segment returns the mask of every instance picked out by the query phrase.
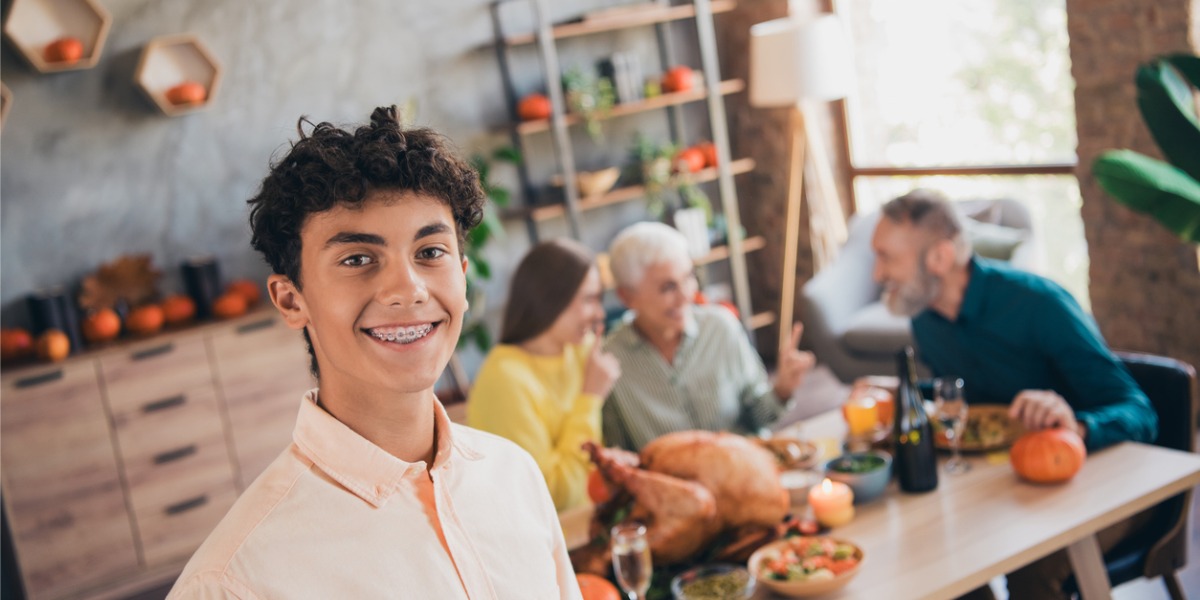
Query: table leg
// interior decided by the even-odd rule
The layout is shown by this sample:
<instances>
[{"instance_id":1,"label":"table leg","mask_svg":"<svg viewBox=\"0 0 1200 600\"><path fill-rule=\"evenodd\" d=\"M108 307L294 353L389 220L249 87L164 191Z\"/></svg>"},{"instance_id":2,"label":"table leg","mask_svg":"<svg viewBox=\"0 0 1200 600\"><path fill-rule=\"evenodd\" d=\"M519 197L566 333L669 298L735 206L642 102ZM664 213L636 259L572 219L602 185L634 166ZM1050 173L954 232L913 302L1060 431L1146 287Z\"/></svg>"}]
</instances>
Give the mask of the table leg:
<instances>
[{"instance_id":1,"label":"table leg","mask_svg":"<svg viewBox=\"0 0 1200 600\"><path fill-rule=\"evenodd\" d=\"M1068 546L1068 555L1072 566L1082 600L1111 600L1111 586L1098 542L1094 535L1089 535Z\"/></svg>"}]
</instances>

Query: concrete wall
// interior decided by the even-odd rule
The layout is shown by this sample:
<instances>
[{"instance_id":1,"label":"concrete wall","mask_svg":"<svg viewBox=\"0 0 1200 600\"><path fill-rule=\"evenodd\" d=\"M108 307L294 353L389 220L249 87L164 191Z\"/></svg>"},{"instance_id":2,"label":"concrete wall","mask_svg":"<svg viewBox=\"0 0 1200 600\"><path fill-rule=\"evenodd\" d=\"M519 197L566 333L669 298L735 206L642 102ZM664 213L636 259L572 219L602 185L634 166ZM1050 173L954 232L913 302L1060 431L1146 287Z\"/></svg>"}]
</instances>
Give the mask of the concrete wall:
<instances>
[{"instance_id":1,"label":"concrete wall","mask_svg":"<svg viewBox=\"0 0 1200 600\"><path fill-rule=\"evenodd\" d=\"M1200 273L1195 246L1183 243L1154 220L1129 210L1105 194L1091 174L1090 165L1102 151L1124 147L1162 158L1138 111L1133 77L1138 66L1156 56L1176 52L1197 52L1200 46L1200 0L1067 0L1072 72L1076 82L1076 110L1079 136L1077 175L1083 199L1082 211L1091 259L1090 288L1093 312L1111 347L1169 355L1200 367Z\"/></svg>"},{"instance_id":2,"label":"concrete wall","mask_svg":"<svg viewBox=\"0 0 1200 600\"><path fill-rule=\"evenodd\" d=\"M375 106L416 101L418 124L431 126L450 136L465 153L493 148L509 141L503 127L508 115L495 56L488 0L397 1L393 0L274 0L181 2L102 0L114 19L103 57L94 69L47 75L35 73L7 43L0 52L0 76L14 94L14 104L3 131L0 152L0 300L4 325L29 325L24 298L30 291L49 286L72 285L102 263L128 253L149 252L163 273L162 292L181 291L177 265L191 255L215 254L225 277L265 278L268 269L250 248L245 200L255 192L272 156L285 152L301 115L337 123L362 123ZM212 107L184 117L165 117L135 87L131 80L143 45L155 36L184 32L198 34L224 65L224 77ZM560 46L562 67L585 66L616 50L638 50L648 75L658 71L653 28L638 29L566 41ZM610 122L606 146L575 138L580 167L622 163L634 131L666 137L664 112ZM489 289L493 316L501 308L507 276L529 244L523 220L507 222L509 235L490 250L497 273ZM602 248L621 226L643 216L641 204L588 213L587 242ZM513 55L520 92L545 87L534 51L527 48ZM553 22L613 4L608 0L556 0L547 4ZM532 12L518 0L505 8L504 21L510 31L529 31ZM548 135L534 139L531 159L544 174L554 170ZM676 28L677 47L693 65L686 26ZM543 231L549 237L566 233L561 223L548 223ZM513 171L500 169L499 177L516 188Z\"/></svg>"}]
</instances>

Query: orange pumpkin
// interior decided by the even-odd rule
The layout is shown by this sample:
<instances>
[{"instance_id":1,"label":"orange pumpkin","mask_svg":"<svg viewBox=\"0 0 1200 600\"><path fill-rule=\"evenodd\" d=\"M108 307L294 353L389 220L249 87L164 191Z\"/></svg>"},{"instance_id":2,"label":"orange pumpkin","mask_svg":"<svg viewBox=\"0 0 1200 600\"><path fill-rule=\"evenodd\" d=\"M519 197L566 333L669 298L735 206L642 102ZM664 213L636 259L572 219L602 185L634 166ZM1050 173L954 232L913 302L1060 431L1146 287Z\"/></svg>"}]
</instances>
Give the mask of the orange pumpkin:
<instances>
[{"instance_id":1,"label":"orange pumpkin","mask_svg":"<svg viewBox=\"0 0 1200 600\"><path fill-rule=\"evenodd\" d=\"M150 304L139 307L131 312L127 318L125 324L127 329L137 335L145 336L153 334L159 331L163 326L165 319L164 311L161 307L155 304Z\"/></svg>"},{"instance_id":2,"label":"orange pumpkin","mask_svg":"<svg viewBox=\"0 0 1200 600\"><path fill-rule=\"evenodd\" d=\"M261 297L260 289L256 283L247 279L238 279L230 282L226 289L226 293L233 293L242 296L245 301L247 308L255 306L259 301Z\"/></svg>"},{"instance_id":3,"label":"orange pumpkin","mask_svg":"<svg viewBox=\"0 0 1200 600\"><path fill-rule=\"evenodd\" d=\"M166 91L165 96L170 103L177 106L184 105L189 105L202 103L207 98L207 91L205 87L199 83L192 81L186 81L170 88Z\"/></svg>"},{"instance_id":4,"label":"orange pumpkin","mask_svg":"<svg viewBox=\"0 0 1200 600\"><path fill-rule=\"evenodd\" d=\"M73 64L81 59L83 55L83 43L76 37L67 36L57 39L50 43L44 48L43 57L46 62L51 63Z\"/></svg>"},{"instance_id":5,"label":"orange pumpkin","mask_svg":"<svg viewBox=\"0 0 1200 600\"><path fill-rule=\"evenodd\" d=\"M41 334L37 339L36 344L36 352L39 358L48 361L56 362L64 360L70 354L70 341L66 334L57 329L48 329Z\"/></svg>"},{"instance_id":6,"label":"orange pumpkin","mask_svg":"<svg viewBox=\"0 0 1200 600\"><path fill-rule=\"evenodd\" d=\"M196 311L196 306L194 301L190 297L181 294L177 294L168 297L161 302L161 307L166 324L171 325L176 325L188 322L194 318Z\"/></svg>"},{"instance_id":7,"label":"orange pumpkin","mask_svg":"<svg viewBox=\"0 0 1200 600\"><path fill-rule=\"evenodd\" d=\"M622 597L616 586L606 579L596 575L588 573L577 574L577 580L582 594L583 600L622 600Z\"/></svg>"},{"instance_id":8,"label":"orange pumpkin","mask_svg":"<svg viewBox=\"0 0 1200 600\"><path fill-rule=\"evenodd\" d=\"M686 66L677 66L668 70L662 79L661 87L664 92L685 92L692 90L694 77L692 69Z\"/></svg>"},{"instance_id":9,"label":"orange pumpkin","mask_svg":"<svg viewBox=\"0 0 1200 600\"><path fill-rule=\"evenodd\" d=\"M0 360L7 362L13 360L23 358L31 354L33 349L33 337L27 330L20 328L5 328L0 330Z\"/></svg>"},{"instance_id":10,"label":"orange pumpkin","mask_svg":"<svg viewBox=\"0 0 1200 600\"><path fill-rule=\"evenodd\" d=\"M693 147L701 152L705 160L705 167L710 168L715 168L718 163L716 146L712 141L698 143Z\"/></svg>"},{"instance_id":11,"label":"orange pumpkin","mask_svg":"<svg viewBox=\"0 0 1200 600\"><path fill-rule=\"evenodd\" d=\"M121 319L112 308L102 308L89 314L84 320L82 327L83 336L89 343L101 343L115 339L121 331Z\"/></svg>"},{"instance_id":12,"label":"orange pumpkin","mask_svg":"<svg viewBox=\"0 0 1200 600\"><path fill-rule=\"evenodd\" d=\"M1082 467L1086 457L1086 448L1081 438L1075 432L1061 428L1053 428L1024 434L1015 442L1010 451L1010 461L1017 475L1028 481L1036 483L1060 483L1070 480Z\"/></svg>"},{"instance_id":13,"label":"orange pumpkin","mask_svg":"<svg viewBox=\"0 0 1200 600\"><path fill-rule=\"evenodd\" d=\"M245 299L241 294L230 291L217 298L212 305L212 311L213 315L220 319L234 318L243 314L247 311L247 303Z\"/></svg>"},{"instance_id":14,"label":"orange pumpkin","mask_svg":"<svg viewBox=\"0 0 1200 600\"><path fill-rule=\"evenodd\" d=\"M696 148L687 148L675 156L675 167L678 172L694 173L705 169L706 159L702 151Z\"/></svg>"},{"instance_id":15,"label":"orange pumpkin","mask_svg":"<svg viewBox=\"0 0 1200 600\"><path fill-rule=\"evenodd\" d=\"M587 483L587 489L588 495L592 502L597 505L607 502L612 496L608 484L598 469L594 469L589 472Z\"/></svg>"},{"instance_id":16,"label":"orange pumpkin","mask_svg":"<svg viewBox=\"0 0 1200 600\"><path fill-rule=\"evenodd\" d=\"M522 98L518 104L517 110L519 118L524 121L536 120L550 118L552 111L552 105L549 99L545 95L538 93L531 93Z\"/></svg>"}]
</instances>

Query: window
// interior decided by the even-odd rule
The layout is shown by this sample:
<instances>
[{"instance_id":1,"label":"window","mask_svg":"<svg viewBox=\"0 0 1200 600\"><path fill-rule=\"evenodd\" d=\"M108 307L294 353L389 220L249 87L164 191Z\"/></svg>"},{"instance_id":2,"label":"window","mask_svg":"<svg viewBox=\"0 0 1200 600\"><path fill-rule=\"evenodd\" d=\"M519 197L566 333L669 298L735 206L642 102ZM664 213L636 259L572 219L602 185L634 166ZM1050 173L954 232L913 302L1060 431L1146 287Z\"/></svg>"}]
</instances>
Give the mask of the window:
<instances>
[{"instance_id":1,"label":"window","mask_svg":"<svg viewBox=\"0 0 1200 600\"><path fill-rule=\"evenodd\" d=\"M1009 197L1022 202L1031 213L1042 258L1042 272L1068 289L1086 308L1088 259L1080 213L1081 199L1074 173L1076 138L1073 91L1068 49L1065 0L977 0L969 3L952 0L848 0L837 5L847 23L855 51L857 89L846 102L850 173L857 210L868 211L916 186L937 188L956 200Z\"/></svg>"}]
</instances>

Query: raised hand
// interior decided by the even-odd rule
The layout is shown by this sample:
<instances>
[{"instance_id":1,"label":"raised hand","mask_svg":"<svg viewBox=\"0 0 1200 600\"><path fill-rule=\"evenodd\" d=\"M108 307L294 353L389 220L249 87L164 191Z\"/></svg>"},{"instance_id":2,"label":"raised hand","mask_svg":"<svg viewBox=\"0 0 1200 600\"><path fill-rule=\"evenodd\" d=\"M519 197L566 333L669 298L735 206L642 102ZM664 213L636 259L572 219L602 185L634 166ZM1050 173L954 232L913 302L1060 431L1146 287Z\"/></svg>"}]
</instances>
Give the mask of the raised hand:
<instances>
[{"instance_id":1,"label":"raised hand","mask_svg":"<svg viewBox=\"0 0 1200 600\"><path fill-rule=\"evenodd\" d=\"M606 352L602 349L603 331L602 324L597 330L596 335L584 368L583 392L597 395L602 399L606 398L620 375L620 367L618 359L610 353Z\"/></svg>"},{"instance_id":2,"label":"raised hand","mask_svg":"<svg viewBox=\"0 0 1200 600\"><path fill-rule=\"evenodd\" d=\"M798 350L803 331L803 324L798 322L794 324L791 335L786 345L781 346L779 355L778 366L774 388L775 394L782 399L789 399L803 380L804 376L810 371L815 364L815 356L810 352Z\"/></svg>"}]
</instances>

